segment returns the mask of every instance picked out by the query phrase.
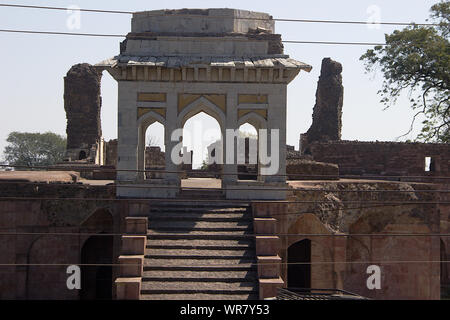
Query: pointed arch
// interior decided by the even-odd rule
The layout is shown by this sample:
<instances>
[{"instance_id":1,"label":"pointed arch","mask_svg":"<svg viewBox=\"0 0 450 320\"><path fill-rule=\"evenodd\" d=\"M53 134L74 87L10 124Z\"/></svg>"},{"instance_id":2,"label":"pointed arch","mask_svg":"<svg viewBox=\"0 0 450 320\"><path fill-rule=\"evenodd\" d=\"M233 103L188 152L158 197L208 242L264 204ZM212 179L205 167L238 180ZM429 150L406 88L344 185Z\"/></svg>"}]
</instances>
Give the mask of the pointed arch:
<instances>
[{"instance_id":1,"label":"pointed arch","mask_svg":"<svg viewBox=\"0 0 450 320\"><path fill-rule=\"evenodd\" d=\"M139 118L137 122L138 134L138 147L137 152L138 156L137 161L137 169L139 170L138 174L139 180L143 180L146 176L143 171L145 170L145 164L146 142L145 144L146 136L146 132L149 127L153 124L157 122L161 124L164 128L165 131L166 127L166 119L160 114L154 111L149 111L143 115Z\"/></svg>"},{"instance_id":2,"label":"pointed arch","mask_svg":"<svg viewBox=\"0 0 450 320\"><path fill-rule=\"evenodd\" d=\"M218 122L221 129L223 129L226 121L225 122L226 117L225 114L221 108L202 96L192 102L182 109L178 116L178 120L180 127L184 127L184 125L188 119L192 117L201 112L203 112L208 115L214 118Z\"/></svg>"},{"instance_id":3,"label":"pointed arch","mask_svg":"<svg viewBox=\"0 0 450 320\"><path fill-rule=\"evenodd\" d=\"M141 116L138 120L138 127L146 128L145 129L145 130L152 124L155 122L159 122L164 126L166 125L166 121L164 117L160 114L159 114L154 111L148 111L148 112Z\"/></svg>"},{"instance_id":4,"label":"pointed arch","mask_svg":"<svg viewBox=\"0 0 450 320\"><path fill-rule=\"evenodd\" d=\"M264 117L257 113L252 111L244 115L238 119L238 127L246 123L248 123L255 127L256 130L263 129L267 129L267 121Z\"/></svg>"}]
</instances>

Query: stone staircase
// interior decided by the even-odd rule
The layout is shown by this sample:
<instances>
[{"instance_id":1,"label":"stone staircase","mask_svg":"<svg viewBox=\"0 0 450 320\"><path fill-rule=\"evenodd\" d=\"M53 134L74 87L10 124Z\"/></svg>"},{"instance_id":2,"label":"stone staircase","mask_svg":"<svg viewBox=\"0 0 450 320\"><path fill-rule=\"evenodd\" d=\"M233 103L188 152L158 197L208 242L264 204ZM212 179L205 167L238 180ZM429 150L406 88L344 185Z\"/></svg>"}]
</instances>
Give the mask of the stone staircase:
<instances>
[{"instance_id":1,"label":"stone staircase","mask_svg":"<svg viewBox=\"0 0 450 320\"><path fill-rule=\"evenodd\" d=\"M185 202L172 202L151 204L148 214L148 228L146 245L144 255L142 280L140 290L140 299L149 300L169 299L185 300L190 299L215 300L226 299L230 300L251 299L258 299L258 273L255 265L256 257L254 238L246 236L253 233L253 219L248 206L240 204L231 204L223 202L190 200ZM189 192L182 195L186 199L191 196Z\"/></svg>"}]
</instances>

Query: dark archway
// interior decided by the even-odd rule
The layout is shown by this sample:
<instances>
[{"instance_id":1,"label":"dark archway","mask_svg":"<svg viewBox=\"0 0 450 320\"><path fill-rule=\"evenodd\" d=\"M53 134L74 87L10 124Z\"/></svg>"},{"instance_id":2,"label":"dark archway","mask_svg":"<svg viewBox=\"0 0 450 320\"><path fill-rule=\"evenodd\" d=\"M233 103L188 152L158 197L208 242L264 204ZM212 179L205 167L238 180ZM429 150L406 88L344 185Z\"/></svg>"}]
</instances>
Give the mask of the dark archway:
<instances>
[{"instance_id":1,"label":"dark archway","mask_svg":"<svg viewBox=\"0 0 450 320\"><path fill-rule=\"evenodd\" d=\"M96 235L90 237L85 243L81 251L81 281L80 300L111 300L113 283L112 275L113 251L113 237L108 235Z\"/></svg>"},{"instance_id":2,"label":"dark archway","mask_svg":"<svg viewBox=\"0 0 450 320\"><path fill-rule=\"evenodd\" d=\"M288 288L304 288L308 289L311 288L311 240L305 239L292 244L288 249Z\"/></svg>"},{"instance_id":3,"label":"dark archway","mask_svg":"<svg viewBox=\"0 0 450 320\"><path fill-rule=\"evenodd\" d=\"M86 152L84 151L80 151L79 156L79 160L83 160L87 158Z\"/></svg>"}]
</instances>

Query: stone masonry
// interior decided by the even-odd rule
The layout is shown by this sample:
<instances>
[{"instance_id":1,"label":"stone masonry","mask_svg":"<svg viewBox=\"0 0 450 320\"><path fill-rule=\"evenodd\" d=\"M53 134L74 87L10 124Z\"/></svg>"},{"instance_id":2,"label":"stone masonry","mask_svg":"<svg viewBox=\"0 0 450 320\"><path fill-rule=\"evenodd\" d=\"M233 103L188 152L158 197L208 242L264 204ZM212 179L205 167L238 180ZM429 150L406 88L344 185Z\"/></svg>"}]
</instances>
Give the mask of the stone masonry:
<instances>
[{"instance_id":1,"label":"stone masonry","mask_svg":"<svg viewBox=\"0 0 450 320\"><path fill-rule=\"evenodd\" d=\"M338 62L334 61L329 58L324 58L322 62L321 72L316 93L316 103L313 110L313 123L301 141L301 149L306 150L308 144L317 141L340 140L341 137L343 97L342 74L342 65Z\"/></svg>"},{"instance_id":2,"label":"stone masonry","mask_svg":"<svg viewBox=\"0 0 450 320\"><path fill-rule=\"evenodd\" d=\"M99 142L102 134L100 117L101 107L101 95L100 84L102 75L93 67L86 63L73 65L64 79L64 107L66 112L67 122L67 156L74 160L82 160L88 157L92 146Z\"/></svg>"}]
</instances>

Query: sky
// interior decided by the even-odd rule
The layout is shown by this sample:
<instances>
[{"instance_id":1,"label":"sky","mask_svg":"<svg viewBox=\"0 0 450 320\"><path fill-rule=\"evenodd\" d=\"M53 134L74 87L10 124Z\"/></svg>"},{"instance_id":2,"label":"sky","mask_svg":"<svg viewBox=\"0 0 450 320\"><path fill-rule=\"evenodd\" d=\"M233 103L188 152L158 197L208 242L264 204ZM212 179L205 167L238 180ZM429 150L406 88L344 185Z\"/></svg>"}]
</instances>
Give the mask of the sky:
<instances>
[{"instance_id":1,"label":"sky","mask_svg":"<svg viewBox=\"0 0 450 320\"><path fill-rule=\"evenodd\" d=\"M0 56L2 76L0 82L0 161L8 133L13 131L28 132L42 132L51 131L65 136L66 124L63 96L63 78L72 65L84 62L94 64L119 53L120 38L99 38L51 35L12 34L0 32ZM299 135L307 131L312 121L312 114L321 62L324 57L329 57L343 64L343 77L344 95L342 139L366 141L392 141L408 131L413 114L406 97L398 100L396 105L385 111L377 93L382 84L381 73L366 74L363 62L358 59L371 46L299 44L285 44L285 53L298 60L314 66L310 73L302 72L288 87L287 126L287 143L298 149ZM4 3L64 7L73 6L90 9L137 11L186 8L235 8L269 13L275 18L298 19L379 21L412 22L425 22L429 15L429 8L439 0L360 0L270 1L266 0L250 1L199 1L187 1L167 0L163 2L134 0L120 1L109 0L35 1L20 0L16 2L0 0ZM0 7L0 29L14 29L90 33L127 34L131 28L131 14L81 13L79 29L69 29L75 25L68 23L69 13L65 11L26 9ZM275 30L285 40L358 42L384 42L384 34L391 32L401 26L379 26L375 28L363 25L276 22ZM117 82L105 71L102 80L102 125L103 135L106 140L117 138ZM199 115L186 122L185 130L200 126L206 129L219 126L214 120L207 115ZM217 138L213 135L200 145L190 142L187 149L194 149L194 162L199 163L204 156L206 145ZM150 134L158 144L162 144L162 127L155 126ZM420 120L412 133L399 141L414 138L420 130Z\"/></svg>"}]
</instances>

